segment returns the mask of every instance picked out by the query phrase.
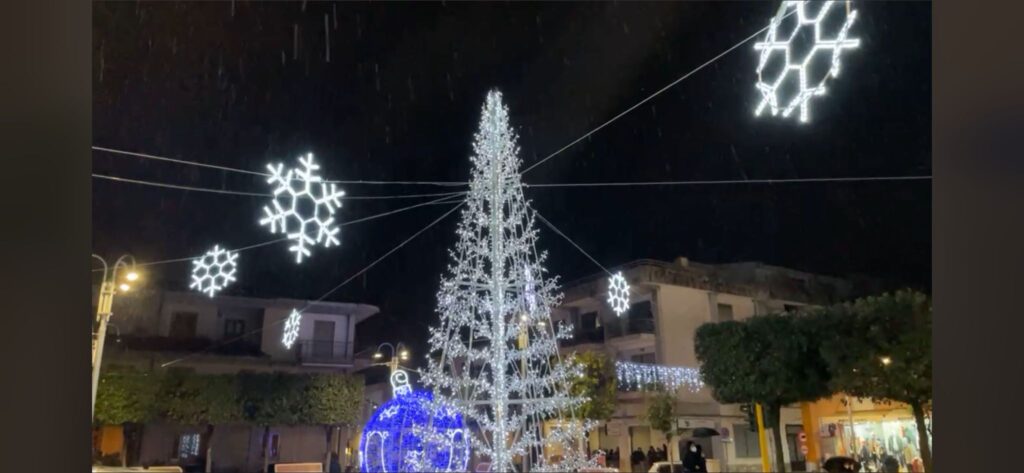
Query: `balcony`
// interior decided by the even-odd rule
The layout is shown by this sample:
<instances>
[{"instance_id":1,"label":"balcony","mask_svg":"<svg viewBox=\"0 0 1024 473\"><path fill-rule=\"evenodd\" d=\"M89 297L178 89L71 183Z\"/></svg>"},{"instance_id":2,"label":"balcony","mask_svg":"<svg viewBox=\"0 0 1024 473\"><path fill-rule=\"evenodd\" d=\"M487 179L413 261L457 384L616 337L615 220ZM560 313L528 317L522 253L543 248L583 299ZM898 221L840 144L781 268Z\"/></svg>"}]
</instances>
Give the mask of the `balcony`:
<instances>
[{"instance_id":1,"label":"balcony","mask_svg":"<svg viewBox=\"0 0 1024 473\"><path fill-rule=\"evenodd\" d=\"M134 351L146 351L176 353L191 352L200 352L228 356L264 356L257 341L243 339L213 340L203 337L189 337L181 338L158 336L127 335L111 341L109 335L106 349L121 351L129 350Z\"/></svg>"},{"instance_id":2,"label":"balcony","mask_svg":"<svg viewBox=\"0 0 1024 473\"><path fill-rule=\"evenodd\" d=\"M561 340L560 342L563 347L568 347L589 344L604 344L604 326L587 330L577 330L573 331L572 338L565 340Z\"/></svg>"},{"instance_id":3,"label":"balcony","mask_svg":"<svg viewBox=\"0 0 1024 473\"><path fill-rule=\"evenodd\" d=\"M314 340L298 340L296 348L297 361L301 364L312 365L322 365L349 366L353 364L354 358L351 352L351 345L347 342L319 341Z\"/></svg>"},{"instance_id":4,"label":"balcony","mask_svg":"<svg viewBox=\"0 0 1024 473\"><path fill-rule=\"evenodd\" d=\"M645 318L629 318L615 321L606 325L605 330L609 339L634 335L650 334L651 335L655 334L655 324L653 319Z\"/></svg>"}]
</instances>

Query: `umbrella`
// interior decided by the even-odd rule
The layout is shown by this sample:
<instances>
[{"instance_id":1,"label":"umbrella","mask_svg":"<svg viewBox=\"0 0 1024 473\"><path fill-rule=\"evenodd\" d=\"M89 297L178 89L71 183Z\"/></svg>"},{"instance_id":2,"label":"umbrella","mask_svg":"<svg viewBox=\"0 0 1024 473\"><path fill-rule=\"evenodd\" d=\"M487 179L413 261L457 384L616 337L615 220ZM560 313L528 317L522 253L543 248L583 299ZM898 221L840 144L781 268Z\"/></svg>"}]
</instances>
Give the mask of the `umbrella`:
<instances>
[{"instance_id":1,"label":"umbrella","mask_svg":"<svg viewBox=\"0 0 1024 473\"><path fill-rule=\"evenodd\" d=\"M703 438L717 436L721 434L717 430L710 428L703 427L699 427L694 429L692 433L692 437L697 438Z\"/></svg>"},{"instance_id":2,"label":"umbrella","mask_svg":"<svg viewBox=\"0 0 1024 473\"><path fill-rule=\"evenodd\" d=\"M857 461L850 457L836 456L837 457L832 457L825 461L823 467L826 472L846 473L849 472L854 473L860 471L860 465Z\"/></svg>"}]
</instances>

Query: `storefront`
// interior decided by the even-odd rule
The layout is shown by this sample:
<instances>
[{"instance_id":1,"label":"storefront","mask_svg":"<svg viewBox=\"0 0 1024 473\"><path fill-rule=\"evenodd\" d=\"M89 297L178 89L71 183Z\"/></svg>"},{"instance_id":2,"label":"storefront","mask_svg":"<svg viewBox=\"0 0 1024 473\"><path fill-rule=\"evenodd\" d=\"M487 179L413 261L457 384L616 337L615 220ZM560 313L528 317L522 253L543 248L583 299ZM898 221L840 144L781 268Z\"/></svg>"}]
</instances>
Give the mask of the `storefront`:
<instances>
[{"instance_id":1,"label":"storefront","mask_svg":"<svg viewBox=\"0 0 1024 473\"><path fill-rule=\"evenodd\" d=\"M901 404L877 404L865 399L848 398L840 395L810 405L811 424L818 428L817 443L820 461L833 456L851 456L863 462L862 471L880 471L882 460L887 456L892 456L900 463L900 471L906 472L923 471L920 461L919 438L916 423L909 407ZM931 434L927 438L931 446ZM930 418L927 425L930 432Z\"/></svg>"}]
</instances>

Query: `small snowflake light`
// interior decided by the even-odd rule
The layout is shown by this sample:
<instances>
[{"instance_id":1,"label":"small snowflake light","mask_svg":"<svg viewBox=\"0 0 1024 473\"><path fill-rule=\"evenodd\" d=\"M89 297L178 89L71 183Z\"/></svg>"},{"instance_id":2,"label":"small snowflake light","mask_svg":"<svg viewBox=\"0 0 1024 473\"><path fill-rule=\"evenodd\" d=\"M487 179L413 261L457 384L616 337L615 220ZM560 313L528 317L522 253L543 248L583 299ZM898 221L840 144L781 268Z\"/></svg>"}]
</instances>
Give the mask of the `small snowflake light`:
<instances>
[{"instance_id":1,"label":"small snowflake light","mask_svg":"<svg viewBox=\"0 0 1024 473\"><path fill-rule=\"evenodd\" d=\"M755 44L755 50L760 50L760 58L757 69L758 79L756 87L763 97L755 110L755 115L759 116L767 106L774 117L780 113L787 119L798 106L802 123L808 120L810 98L825 94L827 80L838 76L840 68L840 56L843 50L857 48L860 43L860 39L848 39L847 34L857 15L857 10L850 10L847 2L845 21L831 40L822 37L823 22L831 14L838 14L833 9L836 1L814 2L806 1L784 1L776 16L772 18L764 41ZM811 62L820 53L831 53L831 66L823 75L812 77ZM799 34L808 28L812 30L813 42L805 52L797 51L799 40L795 42ZM796 91L787 91L786 97L780 98L780 88L785 85L789 87L796 80ZM809 14L807 8L812 5L820 7L816 14ZM783 31L784 22L787 29Z\"/></svg>"},{"instance_id":2,"label":"small snowflake light","mask_svg":"<svg viewBox=\"0 0 1024 473\"><path fill-rule=\"evenodd\" d=\"M629 287L626 280L620 271L609 278L608 301L616 315L620 316L629 309Z\"/></svg>"},{"instance_id":3,"label":"small snowflake light","mask_svg":"<svg viewBox=\"0 0 1024 473\"><path fill-rule=\"evenodd\" d=\"M286 320L282 336L282 342L286 348L290 349L298 337L301 324L302 314L298 311L293 309L290 315Z\"/></svg>"},{"instance_id":4,"label":"small snowflake light","mask_svg":"<svg viewBox=\"0 0 1024 473\"><path fill-rule=\"evenodd\" d=\"M296 263L301 263L303 258L311 253L308 247L319 244L325 247L340 244L337 235L340 231L333 218L334 211L340 207L344 191L336 188L335 184L323 182L322 178L315 172L321 167L315 164L311 153L299 158L301 167L296 169L285 169L283 164L267 165L271 175L267 182L274 185L272 206L264 206L265 217L259 221L261 225L269 225L272 233L283 233L296 243L288 249L296 253Z\"/></svg>"},{"instance_id":5,"label":"small snowflake light","mask_svg":"<svg viewBox=\"0 0 1024 473\"><path fill-rule=\"evenodd\" d=\"M218 244L212 249L202 256L192 260L193 265L190 288L206 293L211 297L235 280L237 253L226 249L221 249Z\"/></svg>"}]
</instances>

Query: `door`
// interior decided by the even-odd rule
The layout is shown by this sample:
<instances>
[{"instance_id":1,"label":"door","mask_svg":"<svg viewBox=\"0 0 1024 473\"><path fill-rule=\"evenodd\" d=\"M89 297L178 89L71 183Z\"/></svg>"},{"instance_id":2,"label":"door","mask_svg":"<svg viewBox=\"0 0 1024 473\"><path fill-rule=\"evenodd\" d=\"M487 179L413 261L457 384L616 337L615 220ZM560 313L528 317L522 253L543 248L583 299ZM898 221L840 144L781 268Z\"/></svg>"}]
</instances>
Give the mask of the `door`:
<instances>
[{"instance_id":1,"label":"door","mask_svg":"<svg viewBox=\"0 0 1024 473\"><path fill-rule=\"evenodd\" d=\"M314 322L313 345L313 356L319 358L330 358L333 356L335 323L332 321L321 321L319 320Z\"/></svg>"},{"instance_id":2,"label":"door","mask_svg":"<svg viewBox=\"0 0 1024 473\"><path fill-rule=\"evenodd\" d=\"M806 471L806 460L800 448L802 444L799 440L799 436L803 431L802 425L786 425L785 429L786 433L786 442L791 466L793 471Z\"/></svg>"}]
</instances>

